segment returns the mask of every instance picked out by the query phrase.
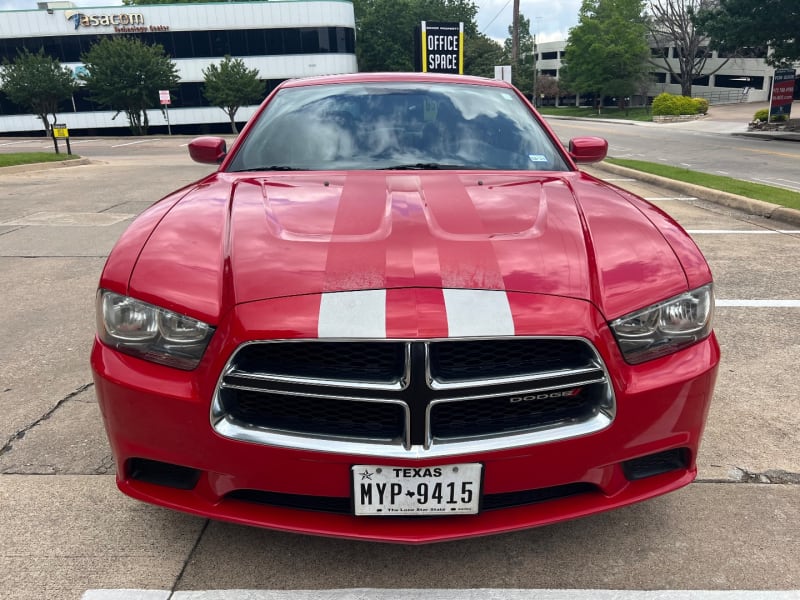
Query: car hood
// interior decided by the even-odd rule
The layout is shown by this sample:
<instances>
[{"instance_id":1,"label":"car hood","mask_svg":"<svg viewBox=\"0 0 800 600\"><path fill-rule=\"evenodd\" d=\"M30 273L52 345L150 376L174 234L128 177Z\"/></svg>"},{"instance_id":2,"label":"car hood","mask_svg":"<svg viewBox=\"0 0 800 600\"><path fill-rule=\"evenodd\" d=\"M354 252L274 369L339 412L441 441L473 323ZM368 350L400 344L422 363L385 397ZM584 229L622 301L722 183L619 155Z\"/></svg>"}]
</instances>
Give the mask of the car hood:
<instances>
[{"instance_id":1,"label":"car hood","mask_svg":"<svg viewBox=\"0 0 800 600\"><path fill-rule=\"evenodd\" d=\"M495 290L563 296L593 302L609 319L686 290L687 279L671 245L637 206L605 184L576 172L552 174L490 174L478 172L353 172L342 174L278 174L261 177L218 174L181 199L161 221L140 256L130 285L154 299L212 321L226 304L328 292L416 287Z\"/></svg>"}]
</instances>

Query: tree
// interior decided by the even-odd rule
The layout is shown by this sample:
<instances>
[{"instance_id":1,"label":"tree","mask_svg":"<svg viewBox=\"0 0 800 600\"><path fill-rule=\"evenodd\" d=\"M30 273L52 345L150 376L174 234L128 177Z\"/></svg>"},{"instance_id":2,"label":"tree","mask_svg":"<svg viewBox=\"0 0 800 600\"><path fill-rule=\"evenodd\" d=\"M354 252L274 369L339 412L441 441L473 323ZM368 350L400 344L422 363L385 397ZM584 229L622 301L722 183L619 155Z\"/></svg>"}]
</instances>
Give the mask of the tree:
<instances>
[{"instance_id":1,"label":"tree","mask_svg":"<svg viewBox=\"0 0 800 600\"><path fill-rule=\"evenodd\" d=\"M644 5L643 0L584 0L579 15L579 24L570 30L561 71L563 86L578 93L594 93L602 105L603 96L616 96L622 106L626 97L633 95L641 88L641 81L647 77L648 65L647 61L650 51L646 37L647 33L643 15Z\"/></svg>"},{"instance_id":2,"label":"tree","mask_svg":"<svg viewBox=\"0 0 800 600\"><path fill-rule=\"evenodd\" d=\"M770 64L777 66L789 64L800 59L800 3L796 0L719 0L719 6L703 7L696 14L695 23L698 30L711 38L711 48L733 52L738 48L768 46L773 50L767 59Z\"/></svg>"},{"instance_id":3,"label":"tree","mask_svg":"<svg viewBox=\"0 0 800 600\"><path fill-rule=\"evenodd\" d=\"M650 0L650 12L648 23L651 38L659 52L659 58L650 62L657 66L666 66L667 71L680 83L682 95L691 96L693 82L702 76L712 76L726 65L727 59L711 71L706 71L707 62L712 56L712 49L700 30L694 25L693 18L696 13L715 7L719 0ZM675 48L677 64L669 59L669 50L671 46Z\"/></svg>"},{"instance_id":4,"label":"tree","mask_svg":"<svg viewBox=\"0 0 800 600\"><path fill-rule=\"evenodd\" d=\"M71 98L76 86L75 80L71 69L62 66L59 61L45 54L42 48L35 55L24 49L19 51L16 59L12 63L5 60L0 70L0 80L4 92L11 101L35 114L42 120L45 132L49 130L50 122L47 115L52 115L52 124L56 123L56 114L60 104Z\"/></svg>"},{"instance_id":5,"label":"tree","mask_svg":"<svg viewBox=\"0 0 800 600\"><path fill-rule=\"evenodd\" d=\"M359 70L368 72L383 71L414 71L415 44L414 29L423 21L463 22L465 26L465 49L469 49L472 42L478 35L476 21L477 7L472 0L354 0L357 44L356 51Z\"/></svg>"},{"instance_id":6,"label":"tree","mask_svg":"<svg viewBox=\"0 0 800 600\"><path fill-rule=\"evenodd\" d=\"M238 133L235 122L235 114L241 106L258 103L263 99L265 88L265 83L259 79L259 73L257 69L248 69L243 60L239 58L233 59L226 55L219 65L211 64L202 71L205 79L203 93L212 105L219 107L229 116L233 134Z\"/></svg>"},{"instance_id":7,"label":"tree","mask_svg":"<svg viewBox=\"0 0 800 600\"><path fill-rule=\"evenodd\" d=\"M535 93L536 97L555 98L561 96L561 90L558 79L550 75L540 75L537 77Z\"/></svg>"},{"instance_id":8,"label":"tree","mask_svg":"<svg viewBox=\"0 0 800 600\"><path fill-rule=\"evenodd\" d=\"M91 101L126 114L133 135L145 135L149 126L147 110L157 104L160 90L176 89L179 81L176 65L165 54L162 45L148 45L135 38L119 37L105 37L81 57L87 72L78 75L85 82Z\"/></svg>"},{"instance_id":9,"label":"tree","mask_svg":"<svg viewBox=\"0 0 800 600\"><path fill-rule=\"evenodd\" d=\"M504 51L501 45L485 35L478 33L465 39L464 58L464 74L493 78L494 76L494 67L503 64L504 56Z\"/></svg>"},{"instance_id":10,"label":"tree","mask_svg":"<svg viewBox=\"0 0 800 600\"><path fill-rule=\"evenodd\" d=\"M535 40L530 30L530 20L520 13L518 24L518 61L513 61L513 23L508 29L509 36L504 42L505 61L511 64L512 83L522 92L533 95L533 74L536 64L534 55L535 49Z\"/></svg>"},{"instance_id":11,"label":"tree","mask_svg":"<svg viewBox=\"0 0 800 600\"><path fill-rule=\"evenodd\" d=\"M171 4L193 3L202 2L226 2L230 0L123 0L122 4L127 6L142 5Z\"/></svg>"}]
</instances>

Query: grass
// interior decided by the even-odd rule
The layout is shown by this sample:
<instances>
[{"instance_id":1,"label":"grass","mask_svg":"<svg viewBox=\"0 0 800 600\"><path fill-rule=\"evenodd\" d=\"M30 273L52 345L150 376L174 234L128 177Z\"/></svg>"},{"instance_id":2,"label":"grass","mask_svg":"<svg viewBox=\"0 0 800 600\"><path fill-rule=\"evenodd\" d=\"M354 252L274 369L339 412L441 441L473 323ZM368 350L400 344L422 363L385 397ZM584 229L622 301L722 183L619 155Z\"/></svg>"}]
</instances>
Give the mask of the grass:
<instances>
[{"instance_id":1,"label":"grass","mask_svg":"<svg viewBox=\"0 0 800 600\"><path fill-rule=\"evenodd\" d=\"M731 178L723 176L709 174L661 164L635 160L606 158L607 162L613 164L660 176L746 197L800 210L800 193L785 189Z\"/></svg>"},{"instance_id":2,"label":"grass","mask_svg":"<svg viewBox=\"0 0 800 600\"><path fill-rule=\"evenodd\" d=\"M541 107L537 109L540 114L547 116L581 117L588 118L621 119L639 121L652 121L652 116L647 108L641 107L629 108L626 113L626 110L613 107L604 107L599 115L595 108L585 107L565 106L567 107Z\"/></svg>"},{"instance_id":3,"label":"grass","mask_svg":"<svg viewBox=\"0 0 800 600\"><path fill-rule=\"evenodd\" d=\"M69 155L65 153L58 154L45 152L28 152L26 153L18 153L0 154L0 167L12 166L37 163L63 161L81 158L76 155Z\"/></svg>"}]
</instances>

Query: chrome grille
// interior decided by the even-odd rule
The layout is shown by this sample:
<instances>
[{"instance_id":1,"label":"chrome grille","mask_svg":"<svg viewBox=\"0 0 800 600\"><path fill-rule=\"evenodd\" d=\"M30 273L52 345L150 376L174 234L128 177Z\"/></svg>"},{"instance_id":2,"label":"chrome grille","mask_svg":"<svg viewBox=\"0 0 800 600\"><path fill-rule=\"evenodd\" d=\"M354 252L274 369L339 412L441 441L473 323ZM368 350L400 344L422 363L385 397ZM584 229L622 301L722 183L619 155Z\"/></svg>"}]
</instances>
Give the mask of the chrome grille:
<instances>
[{"instance_id":1,"label":"chrome grille","mask_svg":"<svg viewBox=\"0 0 800 600\"><path fill-rule=\"evenodd\" d=\"M242 345L232 357L220 381L212 408L212 423L220 434L237 439L304 449L383 456L454 454L481 449L499 449L587 434L608 426L614 414L613 392L600 356L586 340L574 338L506 338L502 339L404 341L400 340L338 341L311 340L259 342Z\"/></svg>"}]
</instances>

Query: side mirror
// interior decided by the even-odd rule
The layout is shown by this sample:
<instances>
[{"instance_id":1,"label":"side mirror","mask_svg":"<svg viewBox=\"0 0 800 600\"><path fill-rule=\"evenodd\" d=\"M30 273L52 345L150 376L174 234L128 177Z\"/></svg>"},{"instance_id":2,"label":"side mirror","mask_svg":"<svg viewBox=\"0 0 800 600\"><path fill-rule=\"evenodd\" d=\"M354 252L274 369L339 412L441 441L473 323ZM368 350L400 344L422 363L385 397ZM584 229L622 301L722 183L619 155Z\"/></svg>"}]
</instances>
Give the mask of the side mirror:
<instances>
[{"instance_id":1,"label":"side mirror","mask_svg":"<svg viewBox=\"0 0 800 600\"><path fill-rule=\"evenodd\" d=\"M226 143L224 139L216 137L200 137L191 141L188 147L191 158L196 162L210 164L220 164L225 157L227 152Z\"/></svg>"},{"instance_id":2,"label":"side mirror","mask_svg":"<svg viewBox=\"0 0 800 600\"><path fill-rule=\"evenodd\" d=\"M569 152L572 158L576 163L581 164L600 162L606 158L608 149L608 143L605 139L597 137L581 137L570 140L569 145Z\"/></svg>"}]
</instances>

